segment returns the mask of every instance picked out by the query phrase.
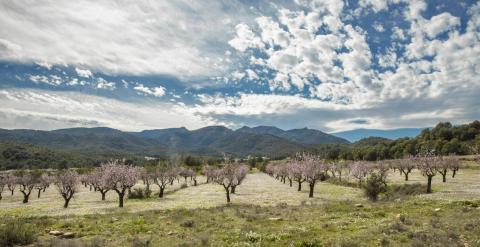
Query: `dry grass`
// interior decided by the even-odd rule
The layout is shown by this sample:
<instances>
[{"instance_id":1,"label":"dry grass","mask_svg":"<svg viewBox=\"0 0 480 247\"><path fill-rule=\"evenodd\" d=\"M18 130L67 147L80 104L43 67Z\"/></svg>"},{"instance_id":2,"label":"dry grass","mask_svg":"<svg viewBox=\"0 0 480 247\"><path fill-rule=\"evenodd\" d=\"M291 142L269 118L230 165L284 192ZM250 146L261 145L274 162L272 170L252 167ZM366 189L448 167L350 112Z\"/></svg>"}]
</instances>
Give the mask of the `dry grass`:
<instances>
[{"instance_id":1,"label":"dry grass","mask_svg":"<svg viewBox=\"0 0 480 247\"><path fill-rule=\"evenodd\" d=\"M117 194L112 191L108 192L106 201L101 201L100 193L91 191L87 188L82 187L72 200L68 209L62 208L63 200L57 192L55 186L50 187L38 200L35 191L33 191L28 204L21 204L22 196L17 190L12 197L6 191L0 205L0 215L37 216L51 216L97 214L124 212L128 213L152 210L209 208L225 205L226 201L224 188L219 185L204 183L205 178L199 177L199 186L193 186L189 180L189 187L180 190L183 179L166 189L166 194L164 198L158 198L155 194L158 190L157 185L152 185L154 192L151 198L144 200L131 199L126 201L125 208L121 209L117 207ZM234 204L245 204L265 206L273 206L281 204L293 205L308 204L322 204L330 202L353 201L360 202L365 200L361 189L340 186L327 183L318 183L315 189L314 199L308 199L308 185L304 183L302 192L297 192L295 183L290 187L277 181L263 173L254 173L248 175L244 183L237 188L237 193L231 196ZM480 198L480 169L463 169L458 172L456 177L452 179L450 173L446 183L442 183L440 174L434 177L433 186L434 194L419 195L427 199L452 201L478 199ZM399 184L404 183L420 183L425 184L426 180L417 170L410 174L410 180L405 182L403 176L393 172L389 173L389 181ZM142 187L140 183L135 186Z\"/></svg>"},{"instance_id":2,"label":"dry grass","mask_svg":"<svg viewBox=\"0 0 480 247\"><path fill-rule=\"evenodd\" d=\"M98 214L117 212L135 212L151 210L184 208L188 209L199 208L208 208L225 205L225 192L222 186L215 184L204 184L205 178L199 177L199 186L192 186L189 180L189 187L180 190L183 179L179 183L175 182L173 187L167 187L165 198L159 198L154 194L159 192L156 185L151 187L154 191L152 198L144 200L135 200L131 199L126 201L125 208L119 209L117 205L117 194L112 191L107 193L106 201L101 201L101 195L81 186L80 191L75 195L67 209L62 208L63 200L57 192L54 186L48 188L46 192L42 194L40 199L36 199L36 195L33 191L28 204L21 204L22 196L17 190L13 196L5 194L3 199L0 203L0 215L20 215L25 216L32 215L39 216L44 215L48 216L71 215ZM235 195L231 195L234 204L249 204L265 206L274 206L279 204L298 205L306 201L310 204L318 204L331 201L354 200L363 200L361 191L358 189L333 185L328 183L321 183L316 186L315 198L308 199L307 184L303 184L303 192L296 191L296 183L292 188L288 184L283 184L262 173L248 174L243 184L238 187ZM135 186L142 187L140 183Z\"/></svg>"}]
</instances>

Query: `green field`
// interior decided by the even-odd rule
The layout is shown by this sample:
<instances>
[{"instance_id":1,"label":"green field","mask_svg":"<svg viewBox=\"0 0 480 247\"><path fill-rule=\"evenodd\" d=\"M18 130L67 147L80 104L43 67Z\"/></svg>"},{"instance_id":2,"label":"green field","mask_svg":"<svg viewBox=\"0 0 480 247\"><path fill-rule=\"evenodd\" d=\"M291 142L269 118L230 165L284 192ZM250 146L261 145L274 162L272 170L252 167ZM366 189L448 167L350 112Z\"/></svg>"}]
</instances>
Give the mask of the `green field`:
<instances>
[{"instance_id":1,"label":"green field","mask_svg":"<svg viewBox=\"0 0 480 247\"><path fill-rule=\"evenodd\" d=\"M361 189L322 182L317 185L313 199L309 199L306 183L301 193L296 190L296 183L292 188L263 173L256 172L249 174L243 184L238 187L232 205L226 205L224 189L218 185L204 183L205 179L200 177L200 185L181 188L182 179L167 189L165 198L129 199L123 209L117 208L116 193L108 192L106 201L101 201L100 195L82 186L80 192L74 196L68 209L63 208L63 201L53 185L38 199L33 191L28 205L21 204L21 195L17 190L12 197L6 190L0 205L0 216L3 220L1 228L17 228L34 233L35 246L480 246L480 171L476 165L460 171L454 179L449 177L446 183L442 183L440 174L435 177L433 185L434 193L381 199L376 204L366 200ZM403 181L403 177L391 171L388 178L391 184L423 183L427 180L415 171L408 182ZM49 235L52 230L74 233L74 239L66 239ZM139 183L138 187L145 186Z\"/></svg>"}]
</instances>

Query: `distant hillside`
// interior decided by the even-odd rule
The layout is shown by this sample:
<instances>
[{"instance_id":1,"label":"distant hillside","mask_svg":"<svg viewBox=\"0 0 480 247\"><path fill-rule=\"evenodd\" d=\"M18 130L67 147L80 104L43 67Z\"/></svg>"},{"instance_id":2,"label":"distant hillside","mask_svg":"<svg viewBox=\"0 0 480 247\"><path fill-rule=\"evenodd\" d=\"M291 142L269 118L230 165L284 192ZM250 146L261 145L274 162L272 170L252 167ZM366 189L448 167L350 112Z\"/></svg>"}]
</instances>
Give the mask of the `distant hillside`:
<instances>
[{"instance_id":1,"label":"distant hillside","mask_svg":"<svg viewBox=\"0 0 480 247\"><path fill-rule=\"evenodd\" d=\"M282 157L306 149L311 144L334 143L349 143L345 140L313 129L297 129L285 131L274 127L263 126L252 128L245 127L235 131L222 126L210 126L194 130L189 130L185 128L176 128L152 130L146 130L139 132L125 132L118 130L104 127L96 128L74 128L49 131L27 130L10 130L0 129L0 141L13 141L34 144L56 150L67 150L97 153L129 153L137 155L164 156L179 153L187 153L198 155L219 156L223 153L229 153L237 156L256 155L262 155L272 157Z\"/></svg>"},{"instance_id":2,"label":"distant hillside","mask_svg":"<svg viewBox=\"0 0 480 247\"><path fill-rule=\"evenodd\" d=\"M237 130L237 132L249 133L260 134L267 134L275 136L289 140L295 142L307 145L318 144L327 144L325 143L334 144L345 144L350 142L342 138L328 134L318 130L305 128L299 129L283 130L276 127L268 126L260 126L251 128L245 126Z\"/></svg>"},{"instance_id":3,"label":"distant hillside","mask_svg":"<svg viewBox=\"0 0 480 247\"><path fill-rule=\"evenodd\" d=\"M414 137L418 135L422 132L423 128L402 128L398 129L387 130L369 129L358 129L347 131L332 133L330 134L332 135L346 139L351 142L355 142L361 139L372 137L380 137L389 139L394 140L399 138L408 137Z\"/></svg>"}]
</instances>

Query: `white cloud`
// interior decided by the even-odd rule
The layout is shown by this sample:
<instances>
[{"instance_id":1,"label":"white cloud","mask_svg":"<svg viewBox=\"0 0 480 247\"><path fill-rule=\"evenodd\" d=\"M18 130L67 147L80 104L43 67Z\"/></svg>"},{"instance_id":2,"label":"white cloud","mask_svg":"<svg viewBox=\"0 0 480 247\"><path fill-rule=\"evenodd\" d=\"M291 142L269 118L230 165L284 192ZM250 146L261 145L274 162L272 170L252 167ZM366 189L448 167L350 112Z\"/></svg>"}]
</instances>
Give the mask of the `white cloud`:
<instances>
[{"instance_id":1,"label":"white cloud","mask_svg":"<svg viewBox=\"0 0 480 247\"><path fill-rule=\"evenodd\" d=\"M133 89L144 94L148 95L152 95L156 97L161 97L165 95L165 88L161 86L157 87L151 87L153 88L146 87L142 84L138 83Z\"/></svg>"},{"instance_id":2,"label":"white cloud","mask_svg":"<svg viewBox=\"0 0 480 247\"><path fill-rule=\"evenodd\" d=\"M425 32L430 39L434 38L438 35L444 32L451 30L455 27L460 25L460 19L457 17L452 16L452 15L448 13L444 13L434 16L424 24L424 28Z\"/></svg>"},{"instance_id":3,"label":"white cloud","mask_svg":"<svg viewBox=\"0 0 480 247\"><path fill-rule=\"evenodd\" d=\"M97 78L97 83L96 88L101 89L111 90L115 90L116 88L116 84L115 82L111 82L104 80L106 79L101 78Z\"/></svg>"},{"instance_id":4,"label":"white cloud","mask_svg":"<svg viewBox=\"0 0 480 247\"><path fill-rule=\"evenodd\" d=\"M378 22L375 22L373 26L374 29L378 32L384 32L385 30L382 24Z\"/></svg>"},{"instance_id":5,"label":"white cloud","mask_svg":"<svg viewBox=\"0 0 480 247\"><path fill-rule=\"evenodd\" d=\"M206 77L223 72L229 65L221 63L230 33L230 29L234 22L251 20L249 5L234 3L232 8L226 9L222 1L194 2L184 0L172 1L151 1L143 0L120 4L115 0L99 1L64 1L54 2L43 0L36 1L18 0L18 1L0 1L0 59L22 63L37 62L63 65L68 64L112 74L168 74L183 78L198 77ZM217 45L224 43L223 47Z\"/></svg>"},{"instance_id":6,"label":"white cloud","mask_svg":"<svg viewBox=\"0 0 480 247\"><path fill-rule=\"evenodd\" d=\"M54 86L58 86L62 84L63 82L62 78L58 76L54 75L44 76L46 75L29 75L29 80L35 83L43 83L48 84Z\"/></svg>"},{"instance_id":7,"label":"white cloud","mask_svg":"<svg viewBox=\"0 0 480 247\"><path fill-rule=\"evenodd\" d=\"M92 73L90 70L86 69L75 68L75 70L78 76L86 78L92 77L93 74Z\"/></svg>"},{"instance_id":8,"label":"white cloud","mask_svg":"<svg viewBox=\"0 0 480 247\"><path fill-rule=\"evenodd\" d=\"M166 102L125 102L79 93L57 92L50 92L38 90L0 90L0 125L5 128L53 129L71 127L90 127L103 126L132 131L147 129L177 127L181 125L190 128L198 128L206 125L223 124L206 117L197 116L184 106Z\"/></svg>"}]
</instances>

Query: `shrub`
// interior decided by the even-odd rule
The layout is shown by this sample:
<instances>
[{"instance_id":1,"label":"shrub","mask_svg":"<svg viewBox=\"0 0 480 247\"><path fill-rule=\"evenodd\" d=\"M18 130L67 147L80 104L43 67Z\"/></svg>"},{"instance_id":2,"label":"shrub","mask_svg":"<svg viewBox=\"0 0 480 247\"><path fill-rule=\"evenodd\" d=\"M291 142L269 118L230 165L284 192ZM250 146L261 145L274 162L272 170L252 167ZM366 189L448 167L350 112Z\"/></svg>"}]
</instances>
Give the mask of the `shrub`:
<instances>
[{"instance_id":1,"label":"shrub","mask_svg":"<svg viewBox=\"0 0 480 247\"><path fill-rule=\"evenodd\" d=\"M190 219L191 220L187 220L181 223L180 226L185 227L186 227L190 228L194 226L194 221Z\"/></svg>"},{"instance_id":2,"label":"shrub","mask_svg":"<svg viewBox=\"0 0 480 247\"><path fill-rule=\"evenodd\" d=\"M16 219L17 220L5 220L0 226L0 246L28 245L36 241L37 238L35 229L32 225L25 223L20 220Z\"/></svg>"},{"instance_id":3,"label":"shrub","mask_svg":"<svg viewBox=\"0 0 480 247\"><path fill-rule=\"evenodd\" d=\"M381 193L387 192L387 188L386 179L384 175L379 173L373 172L372 172L369 177L368 177L366 182L363 186L365 194L371 201L376 201Z\"/></svg>"},{"instance_id":4,"label":"shrub","mask_svg":"<svg viewBox=\"0 0 480 247\"><path fill-rule=\"evenodd\" d=\"M152 192L151 191L151 190L144 188L146 189L139 188L135 188L128 194L128 198L131 199L145 199L150 197Z\"/></svg>"}]
</instances>

